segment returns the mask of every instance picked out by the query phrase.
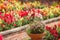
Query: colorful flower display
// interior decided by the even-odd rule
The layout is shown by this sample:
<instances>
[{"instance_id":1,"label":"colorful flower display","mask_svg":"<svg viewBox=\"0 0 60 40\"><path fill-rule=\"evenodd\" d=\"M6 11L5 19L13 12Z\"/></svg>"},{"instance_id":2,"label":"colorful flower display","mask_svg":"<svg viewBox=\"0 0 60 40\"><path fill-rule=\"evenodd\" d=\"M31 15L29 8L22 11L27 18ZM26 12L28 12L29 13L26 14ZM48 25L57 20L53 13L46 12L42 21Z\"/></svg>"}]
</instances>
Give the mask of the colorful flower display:
<instances>
[{"instance_id":1,"label":"colorful flower display","mask_svg":"<svg viewBox=\"0 0 60 40\"><path fill-rule=\"evenodd\" d=\"M54 6L53 4L50 6L43 4L42 4L39 2L38 1L30 2L22 3L21 5L21 2L17 0L3 0L1 1L0 2L0 27L1 29L0 30L2 31L6 30L20 26L22 26L26 24L28 24L35 19L37 19L34 17L38 17L38 19L41 18L41 20L44 20L56 17L59 17L60 15L60 5L58 3L54 3ZM56 4L58 5L55 5Z\"/></svg>"},{"instance_id":2,"label":"colorful flower display","mask_svg":"<svg viewBox=\"0 0 60 40\"><path fill-rule=\"evenodd\" d=\"M46 31L47 29L46 33L45 40L59 40L60 36L60 31L59 33L60 29L60 22L57 23L59 24L54 24L54 26L52 26L46 25Z\"/></svg>"}]
</instances>

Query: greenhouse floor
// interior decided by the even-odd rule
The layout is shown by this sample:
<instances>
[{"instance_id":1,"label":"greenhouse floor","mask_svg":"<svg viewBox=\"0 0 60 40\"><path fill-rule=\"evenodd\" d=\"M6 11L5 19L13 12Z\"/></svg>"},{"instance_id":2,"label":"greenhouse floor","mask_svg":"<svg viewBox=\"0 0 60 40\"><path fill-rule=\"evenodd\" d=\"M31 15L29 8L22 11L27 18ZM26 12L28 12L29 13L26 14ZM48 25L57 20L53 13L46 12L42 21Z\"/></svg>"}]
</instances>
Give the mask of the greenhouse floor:
<instances>
[{"instance_id":1,"label":"greenhouse floor","mask_svg":"<svg viewBox=\"0 0 60 40\"><path fill-rule=\"evenodd\" d=\"M20 32L19 32L8 34L9 35L4 35L4 39L7 40L22 40L26 38L29 38L30 40L30 38L26 32L24 31ZM50 25L54 26L53 25L58 23L59 22L60 22L60 21L56 21L57 22L52 22L45 25L49 25L52 26Z\"/></svg>"}]
</instances>

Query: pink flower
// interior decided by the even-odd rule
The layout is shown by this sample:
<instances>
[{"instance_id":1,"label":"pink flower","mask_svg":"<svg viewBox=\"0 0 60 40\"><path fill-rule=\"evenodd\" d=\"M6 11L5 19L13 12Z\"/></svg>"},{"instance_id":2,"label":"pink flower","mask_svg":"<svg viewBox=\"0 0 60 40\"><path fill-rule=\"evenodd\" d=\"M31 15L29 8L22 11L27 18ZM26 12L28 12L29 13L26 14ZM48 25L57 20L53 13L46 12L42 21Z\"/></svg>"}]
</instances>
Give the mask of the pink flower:
<instances>
[{"instance_id":1,"label":"pink flower","mask_svg":"<svg viewBox=\"0 0 60 40\"><path fill-rule=\"evenodd\" d=\"M0 15L0 18L3 19L3 17L4 16Z\"/></svg>"},{"instance_id":2,"label":"pink flower","mask_svg":"<svg viewBox=\"0 0 60 40\"><path fill-rule=\"evenodd\" d=\"M1 34L0 36L0 40L3 40L3 36Z\"/></svg>"}]
</instances>

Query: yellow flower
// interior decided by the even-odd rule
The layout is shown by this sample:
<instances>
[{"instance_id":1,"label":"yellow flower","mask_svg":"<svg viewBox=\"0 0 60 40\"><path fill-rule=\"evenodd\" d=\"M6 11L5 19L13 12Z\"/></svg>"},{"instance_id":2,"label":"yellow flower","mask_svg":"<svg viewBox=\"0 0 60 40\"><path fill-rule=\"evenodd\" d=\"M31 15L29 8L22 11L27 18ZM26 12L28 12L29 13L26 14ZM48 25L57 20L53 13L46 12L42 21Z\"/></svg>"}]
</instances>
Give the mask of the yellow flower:
<instances>
[{"instance_id":1,"label":"yellow flower","mask_svg":"<svg viewBox=\"0 0 60 40\"><path fill-rule=\"evenodd\" d=\"M3 23L1 18L0 20L0 24L2 24Z\"/></svg>"},{"instance_id":2,"label":"yellow flower","mask_svg":"<svg viewBox=\"0 0 60 40\"><path fill-rule=\"evenodd\" d=\"M23 20L24 18L23 17L19 20Z\"/></svg>"},{"instance_id":3,"label":"yellow flower","mask_svg":"<svg viewBox=\"0 0 60 40\"><path fill-rule=\"evenodd\" d=\"M0 0L0 2L4 2L4 0Z\"/></svg>"}]
</instances>

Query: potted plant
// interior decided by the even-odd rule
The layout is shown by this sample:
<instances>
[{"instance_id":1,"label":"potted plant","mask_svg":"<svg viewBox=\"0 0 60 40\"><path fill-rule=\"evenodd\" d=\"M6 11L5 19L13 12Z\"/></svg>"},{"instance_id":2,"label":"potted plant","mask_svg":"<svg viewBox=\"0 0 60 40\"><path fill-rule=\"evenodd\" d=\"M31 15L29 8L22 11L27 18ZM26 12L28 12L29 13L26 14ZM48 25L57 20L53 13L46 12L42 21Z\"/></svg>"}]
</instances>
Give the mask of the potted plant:
<instances>
[{"instance_id":1,"label":"potted plant","mask_svg":"<svg viewBox=\"0 0 60 40\"><path fill-rule=\"evenodd\" d=\"M38 21L34 21L34 22L30 24L30 29L27 30L28 34L31 38L33 40L42 40L42 39L44 36L44 26Z\"/></svg>"}]
</instances>

